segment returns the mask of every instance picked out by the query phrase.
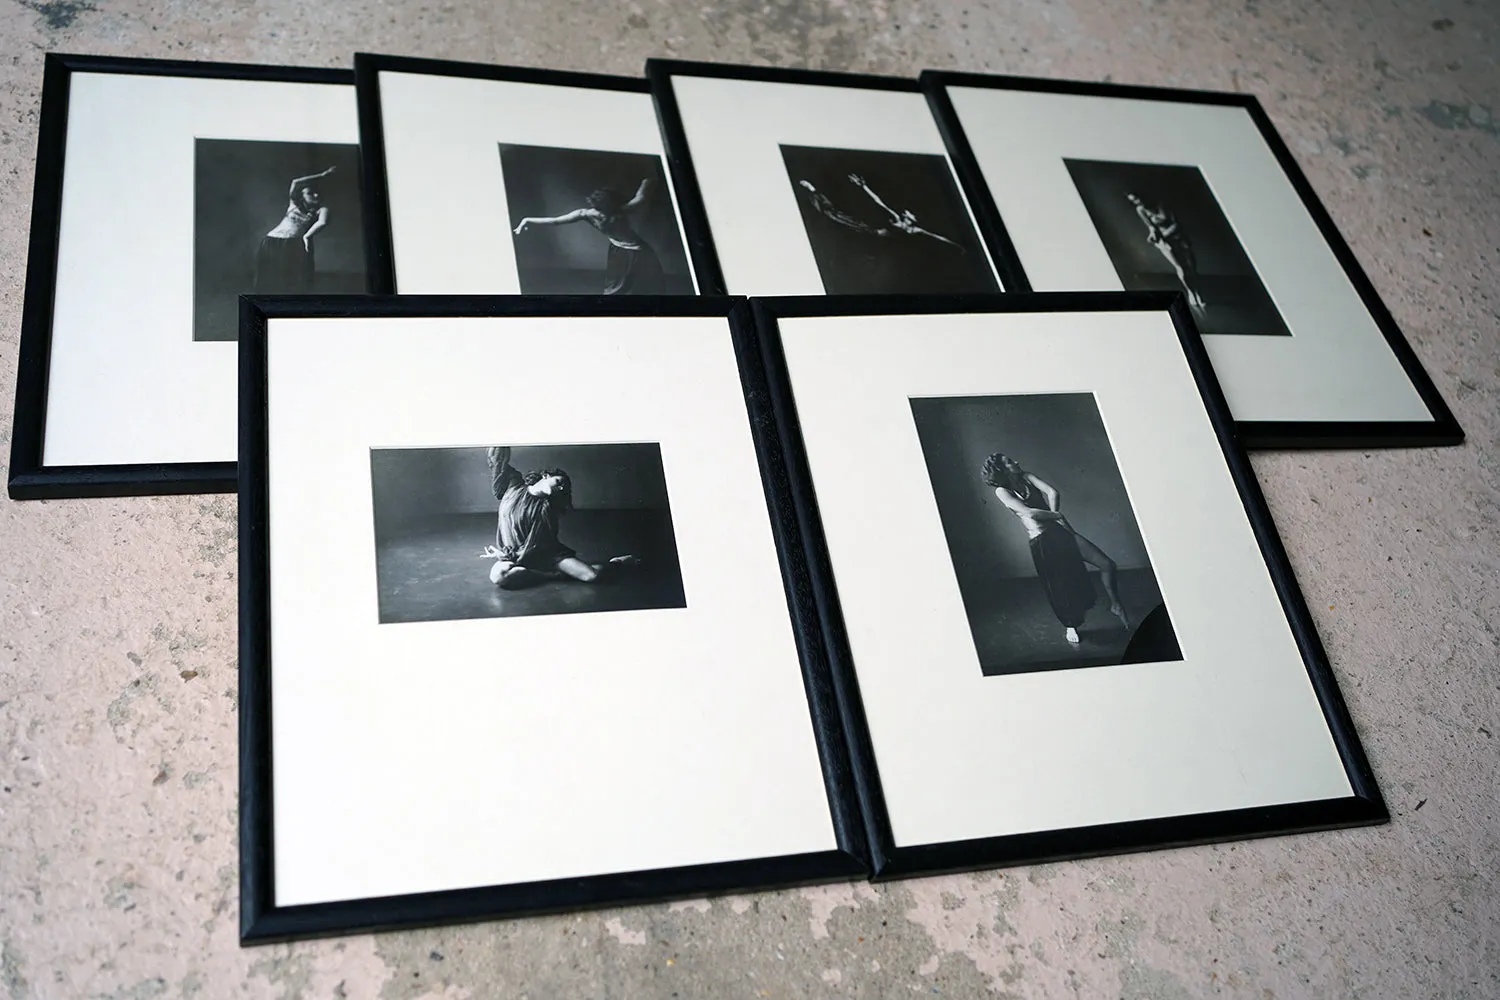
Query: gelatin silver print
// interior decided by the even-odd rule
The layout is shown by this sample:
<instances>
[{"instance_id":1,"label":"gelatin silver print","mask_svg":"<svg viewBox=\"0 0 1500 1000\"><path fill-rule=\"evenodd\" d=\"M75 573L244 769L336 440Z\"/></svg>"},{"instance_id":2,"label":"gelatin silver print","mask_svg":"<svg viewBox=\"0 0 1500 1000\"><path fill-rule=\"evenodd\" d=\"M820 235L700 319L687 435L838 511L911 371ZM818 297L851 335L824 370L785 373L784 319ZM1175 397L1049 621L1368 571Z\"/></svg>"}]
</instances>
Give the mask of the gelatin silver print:
<instances>
[{"instance_id":1,"label":"gelatin silver print","mask_svg":"<svg viewBox=\"0 0 1500 1000\"><path fill-rule=\"evenodd\" d=\"M686 607L686 603L659 445L651 443L553 445L549 446L375 449L370 453L380 622L391 623Z\"/></svg>"},{"instance_id":2,"label":"gelatin silver print","mask_svg":"<svg viewBox=\"0 0 1500 1000\"><path fill-rule=\"evenodd\" d=\"M500 144L500 154L520 288L522 294L695 294L677 218L660 157L646 154L510 144Z\"/></svg>"},{"instance_id":3,"label":"gelatin silver print","mask_svg":"<svg viewBox=\"0 0 1500 1000\"><path fill-rule=\"evenodd\" d=\"M826 294L923 294L999 292L1000 288L944 155L781 145L781 153Z\"/></svg>"},{"instance_id":4,"label":"gelatin silver print","mask_svg":"<svg viewBox=\"0 0 1500 1000\"><path fill-rule=\"evenodd\" d=\"M238 297L243 294L361 294L367 291L359 184L359 147L347 144L238 140L199 138L195 140L194 285L194 341L236 341L238 333Z\"/></svg>"},{"instance_id":5,"label":"gelatin silver print","mask_svg":"<svg viewBox=\"0 0 1500 1000\"><path fill-rule=\"evenodd\" d=\"M1091 393L1041 393L1012 395L913 398L911 406L982 672L986 675L1181 659L1174 631L1095 399Z\"/></svg>"},{"instance_id":6,"label":"gelatin silver print","mask_svg":"<svg viewBox=\"0 0 1500 1000\"><path fill-rule=\"evenodd\" d=\"M1290 332L1199 167L1065 159L1066 166L1126 290L1176 290L1184 292L1201 333L1290 336Z\"/></svg>"}]
</instances>

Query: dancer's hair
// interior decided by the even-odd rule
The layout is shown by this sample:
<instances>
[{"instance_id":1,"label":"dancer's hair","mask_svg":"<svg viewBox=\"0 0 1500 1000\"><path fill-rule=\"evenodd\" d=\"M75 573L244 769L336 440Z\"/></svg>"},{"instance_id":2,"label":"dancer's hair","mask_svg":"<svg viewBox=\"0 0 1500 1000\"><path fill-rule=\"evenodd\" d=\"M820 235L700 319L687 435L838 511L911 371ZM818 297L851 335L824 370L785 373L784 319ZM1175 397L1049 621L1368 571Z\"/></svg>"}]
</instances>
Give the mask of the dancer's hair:
<instances>
[{"instance_id":1,"label":"dancer's hair","mask_svg":"<svg viewBox=\"0 0 1500 1000\"><path fill-rule=\"evenodd\" d=\"M1004 453L996 452L988 456L983 463L981 474L983 481L992 488L998 488L1002 487L1018 493L1024 488L1019 481L1021 477L1013 473L1005 467L1005 463L1010 460Z\"/></svg>"},{"instance_id":2,"label":"dancer's hair","mask_svg":"<svg viewBox=\"0 0 1500 1000\"><path fill-rule=\"evenodd\" d=\"M626 201L619 192L611 188L600 188L589 194L586 200L588 207L597 210L606 216L612 218L623 213Z\"/></svg>"},{"instance_id":3,"label":"dancer's hair","mask_svg":"<svg viewBox=\"0 0 1500 1000\"><path fill-rule=\"evenodd\" d=\"M550 495L554 505L559 513L564 513L572 509L572 488L571 477L563 469L548 469L527 472L523 478L525 485L529 487L551 476L557 476L560 481Z\"/></svg>"}]
</instances>

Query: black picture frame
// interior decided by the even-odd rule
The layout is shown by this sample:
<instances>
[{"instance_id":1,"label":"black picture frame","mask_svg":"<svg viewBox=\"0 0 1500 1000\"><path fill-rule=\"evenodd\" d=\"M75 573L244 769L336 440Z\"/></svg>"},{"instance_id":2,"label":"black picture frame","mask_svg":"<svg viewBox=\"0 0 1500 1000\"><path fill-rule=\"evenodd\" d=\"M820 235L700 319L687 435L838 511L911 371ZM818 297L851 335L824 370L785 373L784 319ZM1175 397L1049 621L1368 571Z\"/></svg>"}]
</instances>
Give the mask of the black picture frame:
<instances>
[{"instance_id":1,"label":"black picture frame","mask_svg":"<svg viewBox=\"0 0 1500 1000\"><path fill-rule=\"evenodd\" d=\"M20 344L8 484L10 498L20 500L234 492L236 485L235 462L210 462L50 466L43 463L54 303L56 285L71 78L76 73L113 74L353 85L353 72L340 69L112 57L49 52L45 56Z\"/></svg>"},{"instance_id":2,"label":"black picture frame","mask_svg":"<svg viewBox=\"0 0 1500 1000\"><path fill-rule=\"evenodd\" d=\"M873 880L1030 864L1386 823L1390 816L1256 478L1183 297L1177 293L1085 292L990 296L957 303L948 298L914 297L900 299L789 297L751 300L775 421L806 554L853 769L853 781L863 815ZM1296 642L1354 794L1344 798L902 847L896 847L840 604L838 590L778 329L780 320L806 317L1038 312L1053 313L1121 312L1137 310L1169 312Z\"/></svg>"},{"instance_id":3,"label":"black picture frame","mask_svg":"<svg viewBox=\"0 0 1500 1000\"><path fill-rule=\"evenodd\" d=\"M650 87L644 78L559 70L397 56L357 51L353 59L363 156L367 254L371 277L371 293L379 295L399 294L396 281L387 178L386 138L382 115L379 77L382 71L516 83L650 94Z\"/></svg>"},{"instance_id":4,"label":"black picture frame","mask_svg":"<svg viewBox=\"0 0 1500 1000\"><path fill-rule=\"evenodd\" d=\"M239 739L242 945L342 934L484 920L862 878L868 874L864 828L852 791L852 774L799 530L787 482L775 473L782 465L779 437L766 431L773 417L747 300L723 297L577 297L503 296L247 297L241 298L239 516L240 602ZM275 903L270 620L271 569L268 539L267 322L279 318L360 317L471 317L475 316L660 317L723 317L729 322L804 682L837 848L826 852L372 899L283 907Z\"/></svg>"},{"instance_id":5,"label":"black picture frame","mask_svg":"<svg viewBox=\"0 0 1500 1000\"><path fill-rule=\"evenodd\" d=\"M702 294L726 294L727 288L715 245L704 200L694 170L692 154L671 82L674 75L914 93L923 92L919 79L859 73L651 58L645 62L645 72L656 106L674 184L678 194L690 251ZM986 245L997 277L1004 289L1024 289L1022 273L1010 267L1016 256L1001 231L978 225L979 235ZM969 204L979 222L976 206Z\"/></svg>"},{"instance_id":6,"label":"black picture frame","mask_svg":"<svg viewBox=\"0 0 1500 1000\"><path fill-rule=\"evenodd\" d=\"M923 71L919 78L979 225L991 241L992 252L1006 260L1017 290L1033 289L949 95L948 87L965 87L1240 108L1248 114L1418 395L1432 415L1431 422L1385 421L1238 421L1238 434L1245 447L1256 449L1329 449L1446 446L1462 444L1464 432L1263 107L1253 94L930 70Z\"/></svg>"}]
</instances>

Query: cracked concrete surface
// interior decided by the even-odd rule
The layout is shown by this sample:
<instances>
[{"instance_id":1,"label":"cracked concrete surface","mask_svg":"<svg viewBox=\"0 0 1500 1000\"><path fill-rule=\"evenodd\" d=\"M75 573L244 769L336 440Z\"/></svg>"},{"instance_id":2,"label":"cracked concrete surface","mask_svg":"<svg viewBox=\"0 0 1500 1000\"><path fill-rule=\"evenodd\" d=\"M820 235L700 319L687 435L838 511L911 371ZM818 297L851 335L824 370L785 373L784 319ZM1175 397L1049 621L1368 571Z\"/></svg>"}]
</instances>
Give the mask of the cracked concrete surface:
<instances>
[{"instance_id":1,"label":"cracked concrete surface","mask_svg":"<svg viewBox=\"0 0 1500 1000\"><path fill-rule=\"evenodd\" d=\"M0 0L0 433L7 453L43 51L50 49L138 56L345 65L354 50L636 74L647 55L901 73L936 67L1251 91L1258 95L1471 437L1462 449L1259 455L1254 462L1395 818L1380 828L871 886L849 885L245 950L236 945L235 502L213 497L0 504L0 998L357 998L854 997L947 996L1176 998L1500 997L1500 694L1500 306L1494 286L1500 234L1500 6L1471 0L1326 4L1184 0L945 3L636 0L602 6L567 0L351 0L347 3Z\"/></svg>"}]
</instances>

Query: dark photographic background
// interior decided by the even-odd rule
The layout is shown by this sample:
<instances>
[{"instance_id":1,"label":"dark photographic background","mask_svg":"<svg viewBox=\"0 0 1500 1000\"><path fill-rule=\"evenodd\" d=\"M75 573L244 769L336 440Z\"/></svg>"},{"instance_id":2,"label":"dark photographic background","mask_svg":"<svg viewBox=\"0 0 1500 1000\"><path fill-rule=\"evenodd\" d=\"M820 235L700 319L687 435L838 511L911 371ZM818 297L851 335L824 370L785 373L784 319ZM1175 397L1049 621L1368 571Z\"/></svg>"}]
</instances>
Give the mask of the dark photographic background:
<instances>
[{"instance_id":1,"label":"dark photographic background","mask_svg":"<svg viewBox=\"0 0 1500 1000\"><path fill-rule=\"evenodd\" d=\"M571 580L548 581L530 589L503 591L487 579L493 560L481 557L486 545L494 544L498 504L492 493L485 448L372 449L371 466L380 622L387 623L564 613L685 607L685 599L659 446L653 443L513 447L510 464L522 473L536 469L565 469L572 481L574 509L560 519L559 539L586 561L598 564L618 555L635 554L643 563L609 582L586 584Z\"/></svg>"},{"instance_id":2,"label":"dark photographic background","mask_svg":"<svg viewBox=\"0 0 1500 1000\"><path fill-rule=\"evenodd\" d=\"M596 189L612 188L629 201L644 178L652 181L648 204L630 216L635 231L656 251L663 268L665 294L693 295L694 289L683 242L660 157L652 155L552 147L500 144L500 157L512 232L524 217L555 217L585 206L587 197ZM525 294L601 294L605 286L605 265L609 246L606 237L586 222L535 228L513 238L521 292Z\"/></svg>"},{"instance_id":3,"label":"dark photographic background","mask_svg":"<svg viewBox=\"0 0 1500 1000\"><path fill-rule=\"evenodd\" d=\"M945 156L781 145L781 152L827 294L972 293L998 292L1000 288L966 210ZM891 217L847 178L856 173L894 212L912 211L919 226L959 244L962 250L930 237L895 231L883 237L858 232L834 222L813 208L799 181L808 180L842 212L874 226L889 226Z\"/></svg>"},{"instance_id":4,"label":"dark photographic background","mask_svg":"<svg viewBox=\"0 0 1500 1000\"><path fill-rule=\"evenodd\" d=\"M911 405L942 524L983 672L987 675L1123 663L1132 637L1109 612L1109 602L1094 572L1098 599L1079 632L1083 642L1073 648L1046 600L1024 526L980 477L985 458L996 451L1004 453L1060 492L1060 508L1076 531L1102 549L1118 566L1118 585L1125 608L1142 639L1128 657L1139 662L1181 659L1168 621L1161 636L1165 610L1145 629L1140 628L1149 613L1162 606L1162 598L1111 446L1092 393L1063 393L986 396L913 398Z\"/></svg>"},{"instance_id":5,"label":"dark photographic background","mask_svg":"<svg viewBox=\"0 0 1500 1000\"><path fill-rule=\"evenodd\" d=\"M1150 208L1163 208L1173 215L1194 251L1202 293L1209 306L1194 316L1202 334L1291 335L1198 167L1064 159L1065 164L1126 290L1181 290L1181 285L1167 260L1147 240L1147 228L1125 195L1134 193Z\"/></svg>"},{"instance_id":6,"label":"dark photographic background","mask_svg":"<svg viewBox=\"0 0 1500 1000\"><path fill-rule=\"evenodd\" d=\"M329 213L328 225L313 236L316 294L364 294L366 286L359 177L360 167L358 145L213 139L195 139L194 284L194 341L236 341L238 330L238 296L253 291L256 252L262 237L279 224L286 214L291 180L336 166L336 173L316 182Z\"/></svg>"}]
</instances>

